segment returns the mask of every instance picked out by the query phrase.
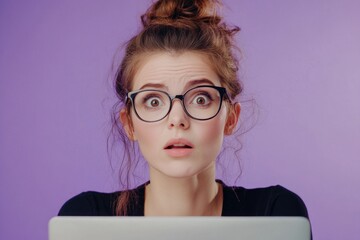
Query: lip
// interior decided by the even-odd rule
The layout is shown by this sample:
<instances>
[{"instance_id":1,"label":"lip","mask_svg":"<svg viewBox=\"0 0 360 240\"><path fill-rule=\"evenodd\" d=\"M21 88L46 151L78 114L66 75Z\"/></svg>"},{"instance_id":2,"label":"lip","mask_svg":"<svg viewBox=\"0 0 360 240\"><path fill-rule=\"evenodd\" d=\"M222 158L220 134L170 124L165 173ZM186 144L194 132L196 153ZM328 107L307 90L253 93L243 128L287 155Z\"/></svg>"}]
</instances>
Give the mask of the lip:
<instances>
[{"instance_id":1,"label":"lip","mask_svg":"<svg viewBox=\"0 0 360 240\"><path fill-rule=\"evenodd\" d=\"M188 146L189 148L187 149L190 149L194 147L194 146L191 142L187 140L182 138L177 138L179 139L172 139L167 142L164 147L165 150L169 148L167 147L178 144L182 144Z\"/></svg>"},{"instance_id":2,"label":"lip","mask_svg":"<svg viewBox=\"0 0 360 240\"><path fill-rule=\"evenodd\" d=\"M181 138L177 139L172 139L167 142L163 148L167 154L171 157L175 157L177 158L181 157L185 157L189 155L193 152L194 148L194 145L189 141L185 139ZM173 145L178 145L176 144L181 144L187 146L185 147L180 147L168 148Z\"/></svg>"}]
</instances>

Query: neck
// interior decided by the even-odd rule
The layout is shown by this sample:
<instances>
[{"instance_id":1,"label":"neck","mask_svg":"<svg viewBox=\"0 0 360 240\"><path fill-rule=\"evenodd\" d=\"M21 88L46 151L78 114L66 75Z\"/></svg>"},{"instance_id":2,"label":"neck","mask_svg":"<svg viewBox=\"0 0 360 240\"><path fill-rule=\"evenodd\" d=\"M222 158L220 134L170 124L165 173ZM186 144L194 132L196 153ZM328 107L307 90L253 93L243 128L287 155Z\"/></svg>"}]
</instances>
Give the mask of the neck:
<instances>
[{"instance_id":1,"label":"neck","mask_svg":"<svg viewBox=\"0 0 360 240\"><path fill-rule=\"evenodd\" d=\"M222 209L222 186L215 181L215 172L212 168L210 171L194 176L186 178L174 178L166 176L150 171L150 184L146 186L145 197L145 216L220 216Z\"/></svg>"}]
</instances>

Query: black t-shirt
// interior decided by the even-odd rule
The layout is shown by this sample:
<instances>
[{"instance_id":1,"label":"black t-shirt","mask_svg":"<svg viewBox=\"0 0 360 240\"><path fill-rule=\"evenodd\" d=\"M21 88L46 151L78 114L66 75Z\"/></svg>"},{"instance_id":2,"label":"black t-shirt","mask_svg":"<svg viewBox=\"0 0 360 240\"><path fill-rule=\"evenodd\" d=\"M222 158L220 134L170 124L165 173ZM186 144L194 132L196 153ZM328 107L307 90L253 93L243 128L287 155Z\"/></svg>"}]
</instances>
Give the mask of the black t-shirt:
<instances>
[{"instance_id":1,"label":"black t-shirt","mask_svg":"<svg viewBox=\"0 0 360 240\"><path fill-rule=\"evenodd\" d=\"M223 203L222 216L302 216L308 218L308 214L305 204L299 196L283 187L278 185L264 188L248 189L241 187L230 187L219 181L223 186ZM118 197L121 192L103 193L90 191L84 192L68 200L62 207L59 212L58 216L115 216L116 202ZM130 207L127 212L129 216L144 216L144 205L145 189L146 183L133 190L137 198L131 202Z\"/></svg>"}]
</instances>

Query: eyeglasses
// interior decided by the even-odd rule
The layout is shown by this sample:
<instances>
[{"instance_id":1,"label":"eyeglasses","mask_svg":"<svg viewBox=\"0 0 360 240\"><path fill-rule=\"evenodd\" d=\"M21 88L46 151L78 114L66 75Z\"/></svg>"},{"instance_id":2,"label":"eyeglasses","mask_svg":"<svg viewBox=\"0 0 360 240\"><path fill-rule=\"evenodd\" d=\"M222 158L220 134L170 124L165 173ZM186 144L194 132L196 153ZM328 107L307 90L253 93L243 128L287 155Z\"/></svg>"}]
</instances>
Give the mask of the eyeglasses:
<instances>
[{"instance_id":1,"label":"eyeglasses","mask_svg":"<svg viewBox=\"0 0 360 240\"><path fill-rule=\"evenodd\" d=\"M148 89L133 91L128 93L127 96L131 101L134 110L138 118L146 122L156 122L165 118L171 111L174 99L179 99L181 102L185 113L190 117L197 120L208 120L214 118L220 110L224 96L229 99L225 88L216 86L210 86L198 86L188 90L182 95L170 96L167 92L160 90Z\"/></svg>"}]
</instances>

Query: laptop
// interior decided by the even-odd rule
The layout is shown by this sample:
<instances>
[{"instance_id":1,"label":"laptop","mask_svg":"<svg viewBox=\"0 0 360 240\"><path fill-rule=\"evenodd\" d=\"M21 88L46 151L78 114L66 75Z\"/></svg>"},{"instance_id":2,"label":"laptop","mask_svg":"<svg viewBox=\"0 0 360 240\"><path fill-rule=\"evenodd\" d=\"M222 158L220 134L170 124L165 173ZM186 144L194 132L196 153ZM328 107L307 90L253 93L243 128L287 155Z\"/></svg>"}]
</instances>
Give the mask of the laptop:
<instances>
[{"instance_id":1,"label":"laptop","mask_svg":"<svg viewBox=\"0 0 360 240\"><path fill-rule=\"evenodd\" d=\"M310 225L308 219L301 217L53 217L49 223L49 239L52 240L153 240L230 240L236 239L255 240L310 240Z\"/></svg>"}]
</instances>

